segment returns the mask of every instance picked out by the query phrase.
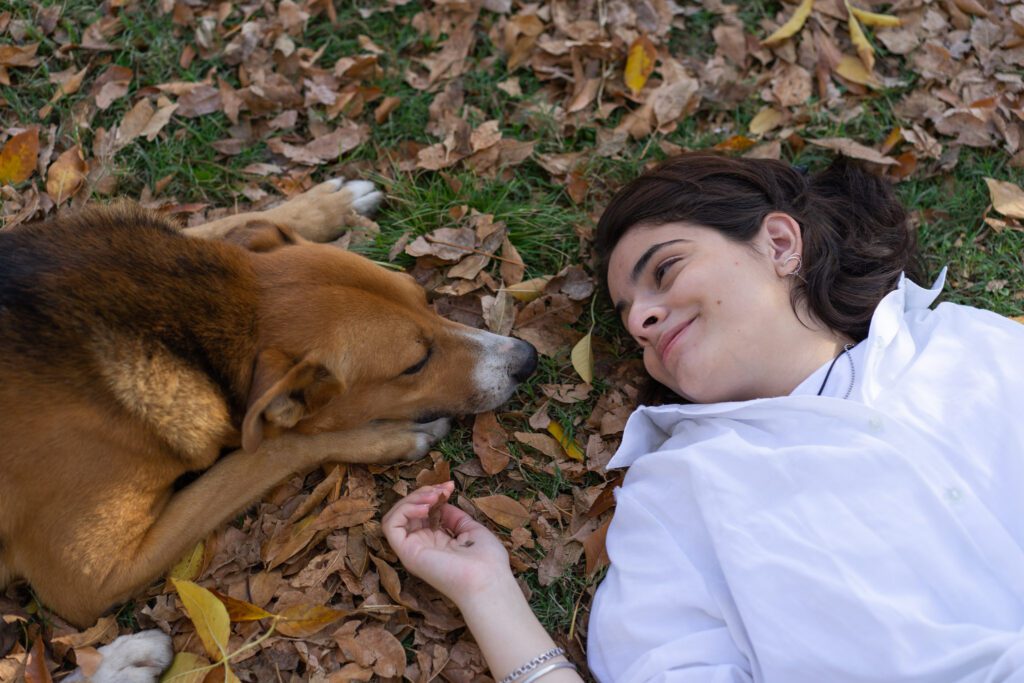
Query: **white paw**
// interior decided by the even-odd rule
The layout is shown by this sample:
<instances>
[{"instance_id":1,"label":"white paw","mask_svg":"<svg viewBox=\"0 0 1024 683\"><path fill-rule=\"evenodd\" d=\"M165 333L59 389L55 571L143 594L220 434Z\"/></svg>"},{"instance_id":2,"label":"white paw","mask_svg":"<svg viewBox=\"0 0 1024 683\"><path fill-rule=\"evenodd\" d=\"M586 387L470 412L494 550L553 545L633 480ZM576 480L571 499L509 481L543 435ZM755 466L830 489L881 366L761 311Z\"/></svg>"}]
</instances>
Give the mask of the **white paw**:
<instances>
[{"instance_id":1,"label":"white paw","mask_svg":"<svg viewBox=\"0 0 1024 683\"><path fill-rule=\"evenodd\" d=\"M363 180L355 180L344 183L344 188L350 192L353 199L352 205L355 211L362 215L370 215L377 209L383 198L383 194L377 189L372 182Z\"/></svg>"},{"instance_id":2,"label":"white paw","mask_svg":"<svg viewBox=\"0 0 1024 683\"><path fill-rule=\"evenodd\" d=\"M449 433L451 426L451 418L440 418L424 423L416 423L414 428L417 433L417 447L415 451L409 455L409 459L418 459L426 455L432 446Z\"/></svg>"},{"instance_id":3,"label":"white paw","mask_svg":"<svg viewBox=\"0 0 1024 683\"><path fill-rule=\"evenodd\" d=\"M103 658L98 670L88 680L92 683L155 683L161 674L170 664L173 658L173 650L170 636L161 631L154 629L119 637L111 643L98 649ZM65 681L69 682L86 680L80 671L76 671Z\"/></svg>"}]
</instances>

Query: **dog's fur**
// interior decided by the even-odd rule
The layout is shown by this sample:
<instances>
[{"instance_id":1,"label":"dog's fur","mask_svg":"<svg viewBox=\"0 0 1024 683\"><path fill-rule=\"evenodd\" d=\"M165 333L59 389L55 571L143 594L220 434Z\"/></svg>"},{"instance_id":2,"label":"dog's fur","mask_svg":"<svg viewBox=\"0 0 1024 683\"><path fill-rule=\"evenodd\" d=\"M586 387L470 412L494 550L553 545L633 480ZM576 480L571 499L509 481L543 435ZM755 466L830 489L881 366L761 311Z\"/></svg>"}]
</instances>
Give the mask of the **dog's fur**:
<instances>
[{"instance_id":1,"label":"dog's fur","mask_svg":"<svg viewBox=\"0 0 1024 683\"><path fill-rule=\"evenodd\" d=\"M149 584L207 534L289 475L328 461L383 463L419 457L448 429L446 416L489 410L504 402L536 364L536 352L526 343L454 324L435 314L415 281L334 246L309 243L295 232L322 238L347 210L372 208L380 198L370 183L328 182L273 211L232 217L183 234L156 215L125 203L0 233L0 588L14 577L25 577L45 604L76 625L83 626ZM176 491L181 476L197 472L198 478Z\"/></svg>"}]
</instances>

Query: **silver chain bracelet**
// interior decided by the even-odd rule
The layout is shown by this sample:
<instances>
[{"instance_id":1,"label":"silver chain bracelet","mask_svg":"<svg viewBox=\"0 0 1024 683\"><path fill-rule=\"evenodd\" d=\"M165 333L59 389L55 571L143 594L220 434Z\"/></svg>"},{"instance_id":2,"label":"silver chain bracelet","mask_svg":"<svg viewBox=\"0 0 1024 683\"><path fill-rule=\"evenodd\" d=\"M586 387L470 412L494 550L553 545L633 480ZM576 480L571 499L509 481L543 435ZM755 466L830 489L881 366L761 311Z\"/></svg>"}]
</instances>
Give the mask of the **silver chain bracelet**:
<instances>
[{"instance_id":1,"label":"silver chain bracelet","mask_svg":"<svg viewBox=\"0 0 1024 683\"><path fill-rule=\"evenodd\" d=\"M561 647L556 647L539 655L525 664L515 669L500 681L500 683L511 683L520 677L532 671L540 665L556 657L565 655L565 651Z\"/></svg>"}]
</instances>

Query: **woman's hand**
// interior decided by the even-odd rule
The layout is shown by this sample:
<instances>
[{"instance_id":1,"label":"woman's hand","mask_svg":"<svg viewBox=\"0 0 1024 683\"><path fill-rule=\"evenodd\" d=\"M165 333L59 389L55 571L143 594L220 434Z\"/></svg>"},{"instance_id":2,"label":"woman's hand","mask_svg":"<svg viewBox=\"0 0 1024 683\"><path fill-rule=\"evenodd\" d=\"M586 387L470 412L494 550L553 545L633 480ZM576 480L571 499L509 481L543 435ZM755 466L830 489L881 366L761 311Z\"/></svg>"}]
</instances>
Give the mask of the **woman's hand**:
<instances>
[{"instance_id":1,"label":"woman's hand","mask_svg":"<svg viewBox=\"0 0 1024 683\"><path fill-rule=\"evenodd\" d=\"M424 580L460 606L481 596L497 584L509 583L501 579L512 579L508 553L496 536L460 509L446 502L454 489L454 481L438 485L422 487L397 502L382 520L383 531L403 565L413 574Z\"/></svg>"}]
</instances>

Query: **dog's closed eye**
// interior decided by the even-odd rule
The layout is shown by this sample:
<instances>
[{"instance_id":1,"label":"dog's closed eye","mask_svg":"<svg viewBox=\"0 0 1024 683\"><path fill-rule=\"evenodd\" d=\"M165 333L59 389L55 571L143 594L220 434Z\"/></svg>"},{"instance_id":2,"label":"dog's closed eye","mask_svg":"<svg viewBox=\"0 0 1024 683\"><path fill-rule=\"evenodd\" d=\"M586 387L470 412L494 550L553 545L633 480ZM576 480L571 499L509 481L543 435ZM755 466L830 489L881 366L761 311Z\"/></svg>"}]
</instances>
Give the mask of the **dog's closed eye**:
<instances>
[{"instance_id":1,"label":"dog's closed eye","mask_svg":"<svg viewBox=\"0 0 1024 683\"><path fill-rule=\"evenodd\" d=\"M420 361L406 369L400 374L404 375L412 375L421 371L430 359L432 354L432 348L428 348L425 356Z\"/></svg>"}]
</instances>

